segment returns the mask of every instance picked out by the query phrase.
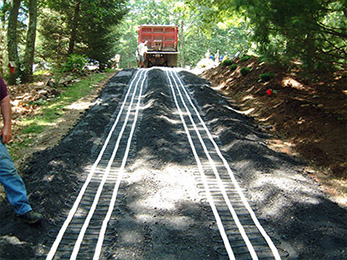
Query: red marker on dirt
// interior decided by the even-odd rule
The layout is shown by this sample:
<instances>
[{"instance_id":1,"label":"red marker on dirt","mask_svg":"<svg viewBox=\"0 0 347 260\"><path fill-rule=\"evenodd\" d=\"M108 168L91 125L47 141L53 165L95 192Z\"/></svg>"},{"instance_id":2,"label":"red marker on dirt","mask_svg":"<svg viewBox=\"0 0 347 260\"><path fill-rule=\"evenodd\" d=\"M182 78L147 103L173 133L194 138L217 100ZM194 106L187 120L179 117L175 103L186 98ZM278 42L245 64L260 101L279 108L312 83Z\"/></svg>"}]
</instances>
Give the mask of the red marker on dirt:
<instances>
[{"instance_id":1,"label":"red marker on dirt","mask_svg":"<svg viewBox=\"0 0 347 260\"><path fill-rule=\"evenodd\" d=\"M270 96L272 94L272 90L270 89L269 89L265 92Z\"/></svg>"}]
</instances>

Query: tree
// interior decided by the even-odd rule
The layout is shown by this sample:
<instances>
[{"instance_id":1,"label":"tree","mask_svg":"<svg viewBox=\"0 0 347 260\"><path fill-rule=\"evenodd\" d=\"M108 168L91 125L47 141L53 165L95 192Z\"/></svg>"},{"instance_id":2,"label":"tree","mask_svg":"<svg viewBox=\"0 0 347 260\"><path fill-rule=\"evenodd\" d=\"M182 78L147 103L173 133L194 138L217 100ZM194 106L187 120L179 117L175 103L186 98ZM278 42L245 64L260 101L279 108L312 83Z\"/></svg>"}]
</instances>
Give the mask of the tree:
<instances>
[{"instance_id":1,"label":"tree","mask_svg":"<svg viewBox=\"0 0 347 260\"><path fill-rule=\"evenodd\" d=\"M39 16L38 31L38 44L36 47L37 56L42 60L50 64L63 64L68 56L69 38L70 34L67 23L68 19L67 14L61 13L53 8L48 8L46 5L41 11Z\"/></svg>"},{"instance_id":2,"label":"tree","mask_svg":"<svg viewBox=\"0 0 347 260\"><path fill-rule=\"evenodd\" d=\"M176 24L172 22L172 8L169 7L166 1L160 1L160 2L152 0L151 1L145 0L137 0L129 3L129 12L124 19L120 26L118 31L120 35L120 40L118 46L116 46L116 52L120 54L121 57L120 62L120 67L132 67L136 66L135 52L138 44L137 38L138 26L142 24L161 24L165 25Z\"/></svg>"},{"instance_id":3,"label":"tree","mask_svg":"<svg viewBox=\"0 0 347 260\"><path fill-rule=\"evenodd\" d=\"M118 31L120 35L120 39L118 43L115 48L115 52L119 54L120 54L120 67L124 68L128 68L136 66L135 52L137 47L137 27L136 23L132 18L132 17L128 15L123 21L120 26L118 30Z\"/></svg>"},{"instance_id":4,"label":"tree","mask_svg":"<svg viewBox=\"0 0 347 260\"><path fill-rule=\"evenodd\" d=\"M33 79L33 67L35 48L36 33L37 23L37 0L29 0L29 19L27 33L26 41L26 45L24 61L24 82L31 82Z\"/></svg>"},{"instance_id":5,"label":"tree","mask_svg":"<svg viewBox=\"0 0 347 260\"><path fill-rule=\"evenodd\" d=\"M309 1L297 0L277 1L279 0L223 0L211 1L203 0L191 0L189 4L202 11L206 24L215 23L236 14L242 14L252 27L252 38L257 45L257 51L266 57L273 58L283 57L285 60L300 59L306 67L313 69L323 68L331 65L337 67L346 66L346 49L347 45L346 20L347 7L346 0L313 0Z\"/></svg>"},{"instance_id":6,"label":"tree","mask_svg":"<svg viewBox=\"0 0 347 260\"><path fill-rule=\"evenodd\" d=\"M190 12L189 8L183 3L185 2L177 2L173 5L175 6L174 11L175 16L175 21L179 28L179 56L180 66L183 67L185 66L185 23L190 24L189 18Z\"/></svg>"},{"instance_id":7,"label":"tree","mask_svg":"<svg viewBox=\"0 0 347 260\"><path fill-rule=\"evenodd\" d=\"M106 66L109 59L115 55L114 47L117 37L115 28L121 21L127 11L126 4L126 0L78 0L74 1L60 0L51 0L47 2L47 7L44 12L50 14L42 19L42 26L40 26L40 30L42 37L42 42L46 43L50 48L42 51L48 54L51 60L56 60L60 62L68 56L72 54L86 54L89 58L98 60L102 68ZM55 55L52 50L57 47L59 48L58 53Z\"/></svg>"},{"instance_id":8,"label":"tree","mask_svg":"<svg viewBox=\"0 0 347 260\"><path fill-rule=\"evenodd\" d=\"M135 53L137 42L137 34L138 26L142 24L178 25L179 29L179 60L182 67L186 65L194 66L204 55L209 48L214 54L218 49L222 53L227 51L236 53L240 48L245 49L250 45L247 38L248 34L248 27L243 23L234 24L228 21L220 24L215 23L211 24L210 28L203 28L205 23L204 17L198 9L192 7L183 1L165 0L159 2L155 1L135 0L129 6L130 11L127 15L119 30L122 39L116 49L121 55L120 67L125 67L136 66ZM237 22L241 18L237 16Z\"/></svg>"},{"instance_id":9,"label":"tree","mask_svg":"<svg viewBox=\"0 0 347 260\"><path fill-rule=\"evenodd\" d=\"M8 80L8 84L16 84L16 79L20 74L20 65L18 53L17 29L17 22L20 4L21 4L21 0L12 0L10 8L10 11L8 21L8 30L7 34L8 42L8 54L10 63L14 66L15 66L15 72L11 74Z\"/></svg>"},{"instance_id":10,"label":"tree","mask_svg":"<svg viewBox=\"0 0 347 260\"><path fill-rule=\"evenodd\" d=\"M0 10L1 11L0 16L0 60L0 74L3 75L4 75L4 71L5 61L7 56L6 51L6 12L8 5L7 1L5 0L2 1L2 6Z\"/></svg>"},{"instance_id":11,"label":"tree","mask_svg":"<svg viewBox=\"0 0 347 260\"><path fill-rule=\"evenodd\" d=\"M80 9L81 1L77 1L73 4L75 4L74 9L74 14L72 20L73 20L72 25L70 38L69 45L68 54L70 55L74 53L74 49L75 43L77 40L77 34L79 19L80 13Z\"/></svg>"},{"instance_id":12,"label":"tree","mask_svg":"<svg viewBox=\"0 0 347 260\"><path fill-rule=\"evenodd\" d=\"M89 4L81 6L81 23L79 27L79 33L84 36L79 38L80 50L88 56L88 57L99 61L101 69L108 65L109 60L115 56L115 46L119 36L117 32L117 27L120 23L127 12L126 1L124 0L89 0Z\"/></svg>"}]
</instances>

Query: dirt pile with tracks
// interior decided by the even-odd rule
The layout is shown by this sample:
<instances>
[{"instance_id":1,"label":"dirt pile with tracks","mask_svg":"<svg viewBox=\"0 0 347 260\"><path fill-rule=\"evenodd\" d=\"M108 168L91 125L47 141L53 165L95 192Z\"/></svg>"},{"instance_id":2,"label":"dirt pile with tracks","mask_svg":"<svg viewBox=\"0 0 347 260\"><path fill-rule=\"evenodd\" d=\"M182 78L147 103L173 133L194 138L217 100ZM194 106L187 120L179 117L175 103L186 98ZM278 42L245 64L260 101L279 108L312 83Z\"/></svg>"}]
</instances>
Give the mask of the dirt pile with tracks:
<instances>
[{"instance_id":1,"label":"dirt pile with tracks","mask_svg":"<svg viewBox=\"0 0 347 260\"><path fill-rule=\"evenodd\" d=\"M196 169L196 165L162 70L153 69L149 71L149 79L144 96L143 107L135 138L136 142L127 169L128 174L120 188L122 196L119 197L119 216L112 226L116 231L104 253L105 258L112 259L227 259L215 251L217 244L213 231L209 228L213 222L209 217L211 210L200 203L201 198L195 186L192 172ZM210 87L206 81L182 70L180 74L187 86L212 134L219 137L221 148L241 186L247 190L247 198L277 246L285 253L287 259L343 259L347 257L345 246L347 242L346 220L347 211L331 201L314 180L305 175L305 162L290 155L272 150L266 145L273 137L258 127L253 120L237 110L221 95ZM4 200L0 204L0 258L8 260L19 259L37 259L46 253L52 240L51 234L60 227L81 185L79 181L85 167L92 164L96 157L110 128L112 120L116 117L115 111L135 70L128 70L121 72L109 81L95 103L59 145L36 154L35 158L23 169L24 177L30 200L36 209L44 214L45 220L41 225L32 227L24 224L16 219L8 202Z\"/></svg>"}]
</instances>

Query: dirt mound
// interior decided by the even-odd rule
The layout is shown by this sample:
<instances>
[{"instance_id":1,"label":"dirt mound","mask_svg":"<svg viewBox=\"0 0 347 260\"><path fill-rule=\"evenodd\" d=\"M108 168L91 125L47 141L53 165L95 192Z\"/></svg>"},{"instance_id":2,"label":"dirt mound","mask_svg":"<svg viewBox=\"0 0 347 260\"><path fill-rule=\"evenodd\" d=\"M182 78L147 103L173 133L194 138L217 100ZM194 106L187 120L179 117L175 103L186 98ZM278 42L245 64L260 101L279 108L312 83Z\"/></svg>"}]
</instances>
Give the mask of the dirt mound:
<instances>
[{"instance_id":1,"label":"dirt mound","mask_svg":"<svg viewBox=\"0 0 347 260\"><path fill-rule=\"evenodd\" d=\"M233 71L227 66L221 66L205 71L201 76L211 82L214 88L227 97L234 106L255 119L258 124L271 131L278 139L269 140L269 145L275 149L290 154L298 154L308 161L316 170L308 169L309 174L315 172L321 182L327 182L331 192L347 194L346 188L347 168L346 156L347 152L347 140L346 135L347 115L346 90L347 82L346 77L337 75L321 77L308 80L313 75L306 75L301 71L281 67L258 62L257 58L251 58L245 61L238 59L232 61L238 67ZM242 75L241 70L246 67L250 69L248 74ZM268 79L260 80L263 75L270 75ZM319 167L320 173L316 172Z\"/></svg>"}]
</instances>

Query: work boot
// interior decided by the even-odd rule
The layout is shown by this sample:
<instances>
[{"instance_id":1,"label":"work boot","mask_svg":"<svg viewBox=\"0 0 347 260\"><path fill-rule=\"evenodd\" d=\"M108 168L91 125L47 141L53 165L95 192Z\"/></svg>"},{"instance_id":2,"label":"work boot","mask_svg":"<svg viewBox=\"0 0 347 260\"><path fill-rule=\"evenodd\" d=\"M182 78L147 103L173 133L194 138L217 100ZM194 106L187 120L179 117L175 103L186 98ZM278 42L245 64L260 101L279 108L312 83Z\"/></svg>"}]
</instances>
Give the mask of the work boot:
<instances>
[{"instance_id":1,"label":"work boot","mask_svg":"<svg viewBox=\"0 0 347 260\"><path fill-rule=\"evenodd\" d=\"M43 218L43 216L39 213L35 212L31 210L31 211L28 212L22 215L17 216L24 222L30 224L34 224L42 220Z\"/></svg>"}]
</instances>

